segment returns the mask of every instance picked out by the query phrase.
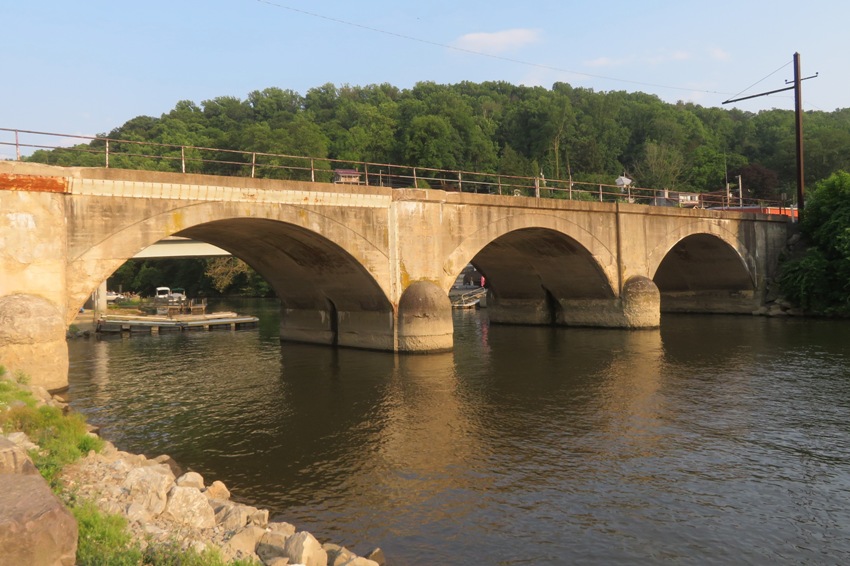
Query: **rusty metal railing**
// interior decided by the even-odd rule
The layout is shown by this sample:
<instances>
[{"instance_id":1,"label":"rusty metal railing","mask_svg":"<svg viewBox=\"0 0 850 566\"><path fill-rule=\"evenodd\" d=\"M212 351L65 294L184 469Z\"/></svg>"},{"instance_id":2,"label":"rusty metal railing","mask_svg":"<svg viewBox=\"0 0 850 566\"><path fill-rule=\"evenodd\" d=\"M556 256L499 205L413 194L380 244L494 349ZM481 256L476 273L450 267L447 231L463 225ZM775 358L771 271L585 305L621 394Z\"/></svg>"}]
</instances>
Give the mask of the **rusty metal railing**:
<instances>
[{"instance_id":1,"label":"rusty metal railing","mask_svg":"<svg viewBox=\"0 0 850 566\"><path fill-rule=\"evenodd\" d=\"M47 150L45 161L56 165L140 169L258 178L272 178L322 182L348 183L397 188L428 188L499 195L607 202L616 202L688 208L718 208L789 215L795 217L796 210L778 201L744 198L726 193L694 193L574 181L570 179L551 179L459 170L449 170L393 164L354 161L222 148L214 148L7 128L0 129L13 140L0 140L0 147L15 147L15 159L22 160L22 151Z\"/></svg>"}]
</instances>

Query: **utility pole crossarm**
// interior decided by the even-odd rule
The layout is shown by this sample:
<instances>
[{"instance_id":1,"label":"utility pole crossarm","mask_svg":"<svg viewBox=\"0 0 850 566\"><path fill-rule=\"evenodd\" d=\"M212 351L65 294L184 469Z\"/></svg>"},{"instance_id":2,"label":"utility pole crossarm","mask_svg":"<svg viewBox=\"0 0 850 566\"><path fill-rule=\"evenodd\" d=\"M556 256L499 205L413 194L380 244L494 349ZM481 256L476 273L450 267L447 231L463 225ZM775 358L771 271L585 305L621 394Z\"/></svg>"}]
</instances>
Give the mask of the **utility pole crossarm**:
<instances>
[{"instance_id":1,"label":"utility pole crossarm","mask_svg":"<svg viewBox=\"0 0 850 566\"><path fill-rule=\"evenodd\" d=\"M794 53L793 59L794 65L794 77L793 81L786 81L786 84L794 83L791 86L766 92L733 99L726 100L722 104L740 101L768 95L793 89L795 93L796 157L797 167L797 197L798 215L801 215L804 207L804 167L803 146L802 113L802 100L801 81L817 77L818 73L808 77L801 78L800 65L800 57L799 53Z\"/></svg>"}]
</instances>

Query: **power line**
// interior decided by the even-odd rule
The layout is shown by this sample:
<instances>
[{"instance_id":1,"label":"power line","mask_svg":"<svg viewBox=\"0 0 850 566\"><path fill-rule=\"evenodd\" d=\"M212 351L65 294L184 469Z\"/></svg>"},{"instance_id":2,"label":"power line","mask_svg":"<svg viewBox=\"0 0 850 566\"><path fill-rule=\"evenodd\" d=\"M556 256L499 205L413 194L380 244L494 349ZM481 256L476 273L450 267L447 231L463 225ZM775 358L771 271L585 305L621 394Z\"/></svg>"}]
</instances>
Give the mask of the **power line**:
<instances>
[{"instance_id":1,"label":"power line","mask_svg":"<svg viewBox=\"0 0 850 566\"><path fill-rule=\"evenodd\" d=\"M743 93L757 85L786 67L791 64L792 61L788 61L777 69L756 82L729 98L736 98Z\"/></svg>"},{"instance_id":2,"label":"power line","mask_svg":"<svg viewBox=\"0 0 850 566\"><path fill-rule=\"evenodd\" d=\"M478 51L415 37L340 19L277 3L270 0L257 0L258 2L281 9L324 20L389 36L470 54L522 65L559 72L568 73L593 78L650 87L691 92L728 95L730 92L725 92L667 85L626 79L571 70L553 66L516 59Z\"/></svg>"}]
</instances>

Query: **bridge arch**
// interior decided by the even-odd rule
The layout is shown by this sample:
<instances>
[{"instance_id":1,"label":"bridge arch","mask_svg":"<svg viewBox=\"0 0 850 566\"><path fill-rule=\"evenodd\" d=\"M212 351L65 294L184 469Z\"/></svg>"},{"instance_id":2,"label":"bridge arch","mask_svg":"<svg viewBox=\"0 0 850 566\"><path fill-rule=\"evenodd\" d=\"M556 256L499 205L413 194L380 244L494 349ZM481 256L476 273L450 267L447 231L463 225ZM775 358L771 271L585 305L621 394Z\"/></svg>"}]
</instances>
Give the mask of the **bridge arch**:
<instances>
[{"instance_id":1,"label":"bridge arch","mask_svg":"<svg viewBox=\"0 0 850 566\"><path fill-rule=\"evenodd\" d=\"M489 246L495 243L499 246L521 246L520 242L531 243L551 243L552 247L535 250L526 250L538 255L541 259L558 257L558 252L566 252L578 255L585 263L581 269L593 278L591 272L600 278L595 282L612 293L618 286L616 268L616 251L609 248L601 238L579 224L557 216L525 213L506 216L484 226L462 240L448 255L443 265L441 286L448 291L466 265L475 259Z\"/></svg>"},{"instance_id":2,"label":"bridge arch","mask_svg":"<svg viewBox=\"0 0 850 566\"><path fill-rule=\"evenodd\" d=\"M389 287L386 252L378 242L329 217L295 206L261 207L243 203L219 203L205 202L161 211L122 224L117 231L106 235L93 246L74 257L68 268L69 306L76 311L93 288L139 251L167 236L183 236L215 245L245 261L270 283L281 300L281 339L381 349L394 349L394 310L387 291Z\"/></svg>"},{"instance_id":3,"label":"bridge arch","mask_svg":"<svg viewBox=\"0 0 850 566\"><path fill-rule=\"evenodd\" d=\"M692 224L674 235L679 237L665 250L663 256L658 253L660 246L653 250L651 269L652 278L661 293L661 309L666 312L751 312L754 307L753 301L756 287L756 262L736 235L726 230L718 229L711 231L688 231L696 226Z\"/></svg>"},{"instance_id":4,"label":"bridge arch","mask_svg":"<svg viewBox=\"0 0 850 566\"><path fill-rule=\"evenodd\" d=\"M597 308L604 304L610 306L620 295L615 253L594 233L575 222L544 214L519 214L500 219L487 225L460 243L449 255L443 269L446 279L443 284L451 285L465 265L472 263L486 278L488 289L488 314L492 322L527 324L591 324L586 317L595 310L593 317L604 318L610 314L607 307Z\"/></svg>"}]
</instances>

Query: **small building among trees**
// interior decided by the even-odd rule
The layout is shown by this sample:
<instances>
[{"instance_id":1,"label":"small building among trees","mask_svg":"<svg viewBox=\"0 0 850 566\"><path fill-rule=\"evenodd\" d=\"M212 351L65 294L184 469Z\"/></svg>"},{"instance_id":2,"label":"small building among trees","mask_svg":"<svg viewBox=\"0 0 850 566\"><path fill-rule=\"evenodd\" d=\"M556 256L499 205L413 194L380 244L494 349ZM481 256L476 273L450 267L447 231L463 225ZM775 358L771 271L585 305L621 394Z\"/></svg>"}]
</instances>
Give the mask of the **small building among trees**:
<instances>
[{"instance_id":1,"label":"small building among trees","mask_svg":"<svg viewBox=\"0 0 850 566\"><path fill-rule=\"evenodd\" d=\"M361 184L361 173L354 169L334 169L334 183L357 184Z\"/></svg>"}]
</instances>

